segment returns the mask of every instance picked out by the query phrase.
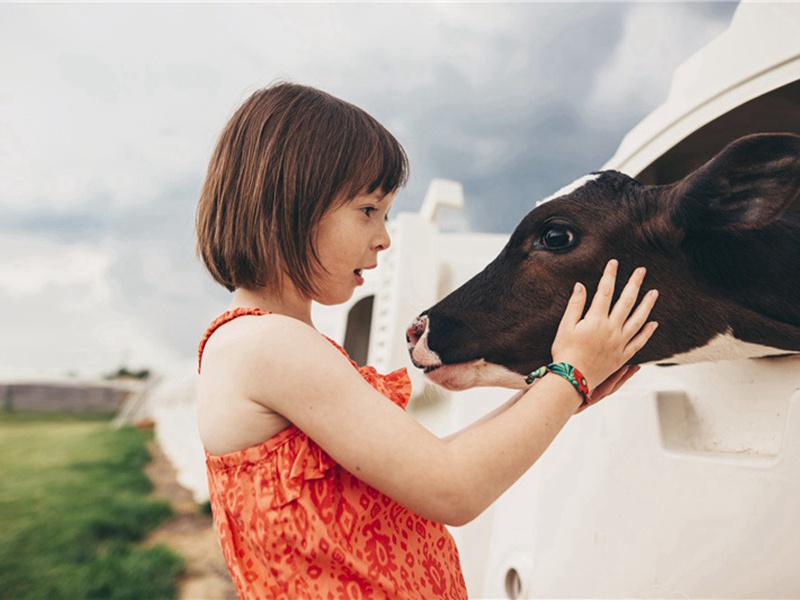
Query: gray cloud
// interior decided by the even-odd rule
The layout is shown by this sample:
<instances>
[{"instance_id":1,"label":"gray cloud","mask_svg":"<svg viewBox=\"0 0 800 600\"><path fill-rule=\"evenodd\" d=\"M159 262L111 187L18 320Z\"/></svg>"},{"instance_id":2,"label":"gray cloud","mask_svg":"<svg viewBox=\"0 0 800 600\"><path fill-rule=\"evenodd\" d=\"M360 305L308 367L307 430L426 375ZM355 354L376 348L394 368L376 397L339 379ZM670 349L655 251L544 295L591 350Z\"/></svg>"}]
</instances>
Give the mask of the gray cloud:
<instances>
[{"instance_id":1,"label":"gray cloud","mask_svg":"<svg viewBox=\"0 0 800 600\"><path fill-rule=\"evenodd\" d=\"M401 206L416 207L431 176L447 176L464 182L468 199L467 220L476 231L509 232L535 201L581 175L600 167L613 153L625 133L657 105L666 94L673 68L728 23L735 5L636 5L637 18L657 22L665 30L659 35L650 35L655 45L679 32L684 45L677 49L647 48L649 63L636 65L641 70L624 73L615 70L618 54L641 53L646 49L620 46L631 23L631 4L568 4L556 6L532 4L520 8L512 42L499 43L509 57L516 51L526 57L512 69L493 72L477 83L470 83L468 64L439 65L432 83L415 93L420 102L406 118L404 137L417 170L407 194L401 198ZM616 96L612 104L592 101L595 88L615 88L623 90L640 88L641 94ZM686 19L695 19L701 24L686 28ZM614 77L617 83L602 81L603 77ZM396 102L393 110L403 110Z\"/></svg>"}]
</instances>

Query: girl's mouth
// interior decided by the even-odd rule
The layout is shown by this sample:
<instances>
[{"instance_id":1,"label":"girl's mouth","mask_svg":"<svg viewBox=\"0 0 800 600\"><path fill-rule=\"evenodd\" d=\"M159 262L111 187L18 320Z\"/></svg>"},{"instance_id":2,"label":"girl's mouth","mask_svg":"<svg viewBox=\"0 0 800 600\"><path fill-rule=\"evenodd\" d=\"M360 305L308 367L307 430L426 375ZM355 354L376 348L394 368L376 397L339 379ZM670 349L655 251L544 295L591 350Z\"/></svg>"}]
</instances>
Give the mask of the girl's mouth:
<instances>
[{"instance_id":1,"label":"girl's mouth","mask_svg":"<svg viewBox=\"0 0 800 600\"><path fill-rule=\"evenodd\" d=\"M363 270L364 269L355 269L354 272L356 283L359 286L363 285L364 281L362 274Z\"/></svg>"}]
</instances>

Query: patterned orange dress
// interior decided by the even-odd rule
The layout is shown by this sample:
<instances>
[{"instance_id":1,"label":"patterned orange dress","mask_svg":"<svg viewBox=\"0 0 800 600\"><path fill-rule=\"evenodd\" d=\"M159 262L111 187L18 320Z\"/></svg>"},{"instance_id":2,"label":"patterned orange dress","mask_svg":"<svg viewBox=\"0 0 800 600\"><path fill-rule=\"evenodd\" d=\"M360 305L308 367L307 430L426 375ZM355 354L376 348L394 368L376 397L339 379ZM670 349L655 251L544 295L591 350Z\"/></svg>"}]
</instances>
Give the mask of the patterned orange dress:
<instances>
[{"instance_id":1,"label":"patterned orange dress","mask_svg":"<svg viewBox=\"0 0 800 600\"><path fill-rule=\"evenodd\" d=\"M415 514L346 471L298 428L291 426L259 445L225 455L206 455L211 507L224 556L239 597L244 598L467 598L467 593L456 546L446 527ZM382 376L371 367L360 368L351 360L364 379L391 401L404 408L409 400L411 385L405 368ZM199 347L199 359L207 340L218 327L243 314L268 315L258 309L237 309L223 314L211 324ZM331 341L346 356L345 350Z\"/></svg>"}]
</instances>

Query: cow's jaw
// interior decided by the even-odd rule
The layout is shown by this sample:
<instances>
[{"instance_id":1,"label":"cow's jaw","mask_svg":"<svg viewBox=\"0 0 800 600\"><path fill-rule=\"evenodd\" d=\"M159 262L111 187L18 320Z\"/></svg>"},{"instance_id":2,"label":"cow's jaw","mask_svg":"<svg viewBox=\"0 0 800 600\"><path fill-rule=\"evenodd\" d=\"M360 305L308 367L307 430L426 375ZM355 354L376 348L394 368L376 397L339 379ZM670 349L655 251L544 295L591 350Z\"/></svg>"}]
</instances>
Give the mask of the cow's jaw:
<instances>
[{"instance_id":1,"label":"cow's jaw","mask_svg":"<svg viewBox=\"0 0 800 600\"><path fill-rule=\"evenodd\" d=\"M453 391L457 391L475 387L500 387L512 389L526 389L530 386L525 383L525 377L502 366L487 362L483 359L478 359L469 362L439 366L424 372L431 381L444 388Z\"/></svg>"},{"instance_id":2,"label":"cow's jaw","mask_svg":"<svg viewBox=\"0 0 800 600\"><path fill-rule=\"evenodd\" d=\"M473 361L451 365L444 365L426 374L428 378L442 387L455 391L476 387L499 387L513 389L526 389L530 386L525 383L525 376L516 373L500 365L487 362L483 359L478 359Z\"/></svg>"}]
</instances>

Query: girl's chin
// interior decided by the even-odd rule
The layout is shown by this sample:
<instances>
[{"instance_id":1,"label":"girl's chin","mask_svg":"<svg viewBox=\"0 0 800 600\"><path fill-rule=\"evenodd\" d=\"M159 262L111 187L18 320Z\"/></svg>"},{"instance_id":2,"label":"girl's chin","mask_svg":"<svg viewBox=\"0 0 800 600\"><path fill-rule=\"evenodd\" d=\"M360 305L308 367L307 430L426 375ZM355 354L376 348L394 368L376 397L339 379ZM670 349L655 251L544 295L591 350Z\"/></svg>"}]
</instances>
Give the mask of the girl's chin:
<instances>
[{"instance_id":1,"label":"girl's chin","mask_svg":"<svg viewBox=\"0 0 800 600\"><path fill-rule=\"evenodd\" d=\"M348 292L342 292L337 294L331 293L314 298L314 301L325 306L333 306L343 304L350 300L353 296L355 289L352 289Z\"/></svg>"}]
</instances>

